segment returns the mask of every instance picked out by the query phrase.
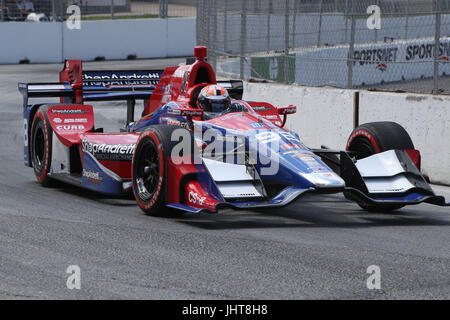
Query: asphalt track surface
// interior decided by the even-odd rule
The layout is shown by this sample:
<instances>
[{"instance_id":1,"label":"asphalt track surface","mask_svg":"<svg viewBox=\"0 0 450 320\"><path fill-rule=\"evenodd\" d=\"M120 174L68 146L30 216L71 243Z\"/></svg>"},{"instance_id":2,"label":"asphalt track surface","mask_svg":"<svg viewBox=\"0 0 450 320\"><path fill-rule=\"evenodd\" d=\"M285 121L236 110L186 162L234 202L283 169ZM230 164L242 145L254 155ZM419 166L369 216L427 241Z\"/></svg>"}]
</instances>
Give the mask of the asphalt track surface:
<instances>
[{"instance_id":1,"label":"asphalt track surface","mask_svg":"<svg viewBox=\"0 0 450 320\"><path fill-rule=\"evenodd\" d=\"M225 210L216 215L188 214L179 218L156 218L143 215L133 200L110 198L65 185L45 189L36 182L32 169L23 166L22 98L17 90L17 81L40 82L57 80L61 65L20 65L0 67L0 298L9 299L292 299L450 299L450 209L423 204L406 208L390 215L366 213L340 195L320 196L306 196L292 205L282 209L258 211L241 211ZM112 131L124 125L125 109L123 105L102 103L95 111L96 121ZM86 63L84 68L158 68L178 63L181 59ZM366 288L367 268L372 265L380 266L381 273L381 290L370 290ZM66 286L68 265L78 265L81 270L81 290L69 290ZM450 195L449 188L438 188L446 194Z\"/></svg>"}]
</instances>

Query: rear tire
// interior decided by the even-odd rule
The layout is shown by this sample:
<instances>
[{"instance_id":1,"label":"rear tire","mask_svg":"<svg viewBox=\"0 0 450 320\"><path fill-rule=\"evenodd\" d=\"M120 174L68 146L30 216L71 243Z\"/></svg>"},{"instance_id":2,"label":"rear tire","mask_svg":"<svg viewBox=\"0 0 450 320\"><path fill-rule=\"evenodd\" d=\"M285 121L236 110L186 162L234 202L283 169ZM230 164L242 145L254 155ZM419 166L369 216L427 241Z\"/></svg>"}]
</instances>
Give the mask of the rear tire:
<instances>
[{"instance_id":1,"label":"rear tire","mask_svg":"<svg viewBox=\"0 0 450 320\"><path fill-rule=\"evenodd\" d=\"M407 131L400 125L398 123L385 121L387 122L375 122L363 124L354 129L348 140L346 150L357 152L356 159L362 159L377 153L383 152L394 149L414 149L413 143ZM405 205L376 205L364 203L358 203L359 206L365 210L371 212L390 212L401 208Z\"/></svg>"},{"instance_id":2,"label":"rear tire","mask_svg":"<svg viewBox=\"0 0 450 320\"><path fill-rule=\"evenodd\" d=\"M158 216L178 216L184 214L184 211L166 207L167 201L167 158L170 157L173 147L179 143L179 141L171 141L172 134L176 129L186 130L191 138L191 133L187 130L177 126L161 125L156 125L151 127L146 131L142 133L137 141L132 163L132 186L134 196L139 206L147 215Z\"/></svg>"},{"instance_id":3,"label":"rear tire","mask_svg":"<svg viewBox=\"0 0 450 320\"><path fill-rule=\"evenodd\" d=\"M48 175L51 167L52 149L52 141L53 131L46 114L49 106L40 106L34 117L31 132L30 142L31 146L31 161L34 172L37 179L44 187L50 187L53 181Z\"/></svg>"}]
</instances>

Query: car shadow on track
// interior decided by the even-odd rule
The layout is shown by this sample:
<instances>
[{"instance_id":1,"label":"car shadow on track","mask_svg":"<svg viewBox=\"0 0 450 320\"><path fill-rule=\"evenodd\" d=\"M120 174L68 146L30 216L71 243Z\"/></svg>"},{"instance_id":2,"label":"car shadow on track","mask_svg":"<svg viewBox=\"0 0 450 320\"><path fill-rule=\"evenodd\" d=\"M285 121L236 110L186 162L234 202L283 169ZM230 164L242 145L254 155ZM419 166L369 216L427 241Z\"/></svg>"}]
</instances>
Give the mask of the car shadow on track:
<instances>
[{"instance_id":1,"label":"car shadow on track","mask_svg":"<svg viewBox=\"0 0 450 320\"><path fill-rule=\"evenodd\" d=\"M107 205L123 207L131 207L136 206L137 210L138 208L136 202L131 192L128 194L117 196L113 196L95 191L89 190L76 186L57 181L53 181L51 187L46 189L56 192L62 193L68 196L76 196L80 198L100 203ZM36 181L35 184L40 185Z\"/></svg>"},{"instance_id":2,"label":"car shadow on track","mask_svg":"<svg viewBox=\"0 0 450 320\"><path fill-rule=\"evenodd\" d=\"M312 197L306 198L302 201L301 199L289 206L283 208L269 209L257 209L250 211L225 210L216 214L188 214L176 219L177 222L204 229L218 230L227 229L234 229L283 228L363 228L395 226L401 227L416 226L450 226L450 220L440 217L441 213L430 214L428 205L421 205L420 210L404 208L388 214L376 213L369 213L361 209L354 203L341 198L331 197L320 199Z\"/></svg>"},{"instance_id":3,"label":"car shadow on track","mask_svg":"<svg viewBox=\"0 0 450 320\"><path fill-rule=\"evenodd\" d=\"M429 205L423 205L406 207L388 214L369 213L359 208L356 203L347 200L341 196L333 195L305 195L292 204L282 208L274 208L245 210L223 209L216 214L194 214L188 213L182 216L160 217L148 217L148 219L169 219L174 222L208 230L290 228L361 228L395 226L401 227L416 226L450 226L450 220L446 219L447 214L442 211L434 212L429 209L435 208ZM112 196L58 182L49 189L53 192L62 193L66 196L74 196L91 201L114 207L135 207L136 211L142 213L131 194L120 196Z\"/></svg>"}]
</instances>

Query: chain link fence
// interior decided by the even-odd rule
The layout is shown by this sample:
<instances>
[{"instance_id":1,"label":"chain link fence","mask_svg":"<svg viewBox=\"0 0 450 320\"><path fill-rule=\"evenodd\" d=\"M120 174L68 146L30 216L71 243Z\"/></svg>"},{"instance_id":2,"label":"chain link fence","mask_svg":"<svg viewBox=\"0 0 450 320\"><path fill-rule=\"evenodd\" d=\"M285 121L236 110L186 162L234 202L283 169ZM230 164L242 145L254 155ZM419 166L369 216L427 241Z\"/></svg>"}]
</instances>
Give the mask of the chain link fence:
<instances>
[{"instance_id":1,"label":"chain link fence","mask_svg":"<svg viewBox=\"0 0 450 320\"><path fill-rule=\"evenodd\" d=\"M141 18L196 17L196 0L0 0L0 21L31 21L35 22L62 21L68 18L74 12L66 9L75 4L79 7L82 20L130 19Z\"/></svg>"},{"instance_id":2,"label":"chain link fence","mask_svg":"<svg viewBox=\"0 0 450 320\"><path fill-rule=\"evenodd\" d=\"M218 73L243 79L254 79L317 86L331 86L343 88L353 88L358 87L416 92L450 93L450 0L249 0L197 0L197 43L209 47L209 58Z\"/></svg>"}]
</instances>

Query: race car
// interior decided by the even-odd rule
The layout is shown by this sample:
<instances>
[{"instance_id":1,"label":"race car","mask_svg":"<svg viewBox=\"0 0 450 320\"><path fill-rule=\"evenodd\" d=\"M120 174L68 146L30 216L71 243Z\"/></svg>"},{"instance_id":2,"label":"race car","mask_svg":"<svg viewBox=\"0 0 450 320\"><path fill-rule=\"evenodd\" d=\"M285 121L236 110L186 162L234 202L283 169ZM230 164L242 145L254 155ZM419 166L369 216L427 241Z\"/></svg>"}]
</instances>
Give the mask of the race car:
<instances>
[{"instance_id":1,"label":"race car","mask_svg":"<svg viewBox=\"0 0 450 320\"><path fill-rule=\"evenodd\" d=\"M420 152L416 150L407 132L399 124L391 122L377 122L364 124L354 129L350 135L345 150L311 149L301 142L298 134L285 128L287 117L297 111L294 105L277 107L265 102L243 101L243 83L239 80L217 81L213 68L207 61L207 47L199 46L194 49L195 62L161 70L85 71L80 60L66 60L57 83L19 83L19 90L23 93L24 139L24 164L33 168L37 179L44 187L56 180L110 195L133 194L139 207L148 215L165 215L189 212L217 212L222 208L246 209L285 206L307 193L319 194L342 193L365 210L388 212L405 206L424 202L447 207L449 202L434 193L420 171ZM106 133L95 126L93 106L85 103L89 101L107 101L112 100L127 100L127 125L117 133ZM29 98L58 97L60 102L29 104ZM141 119L134 121L135 102L140 99L145 101Z\"/></svg>"}]
</instances>

